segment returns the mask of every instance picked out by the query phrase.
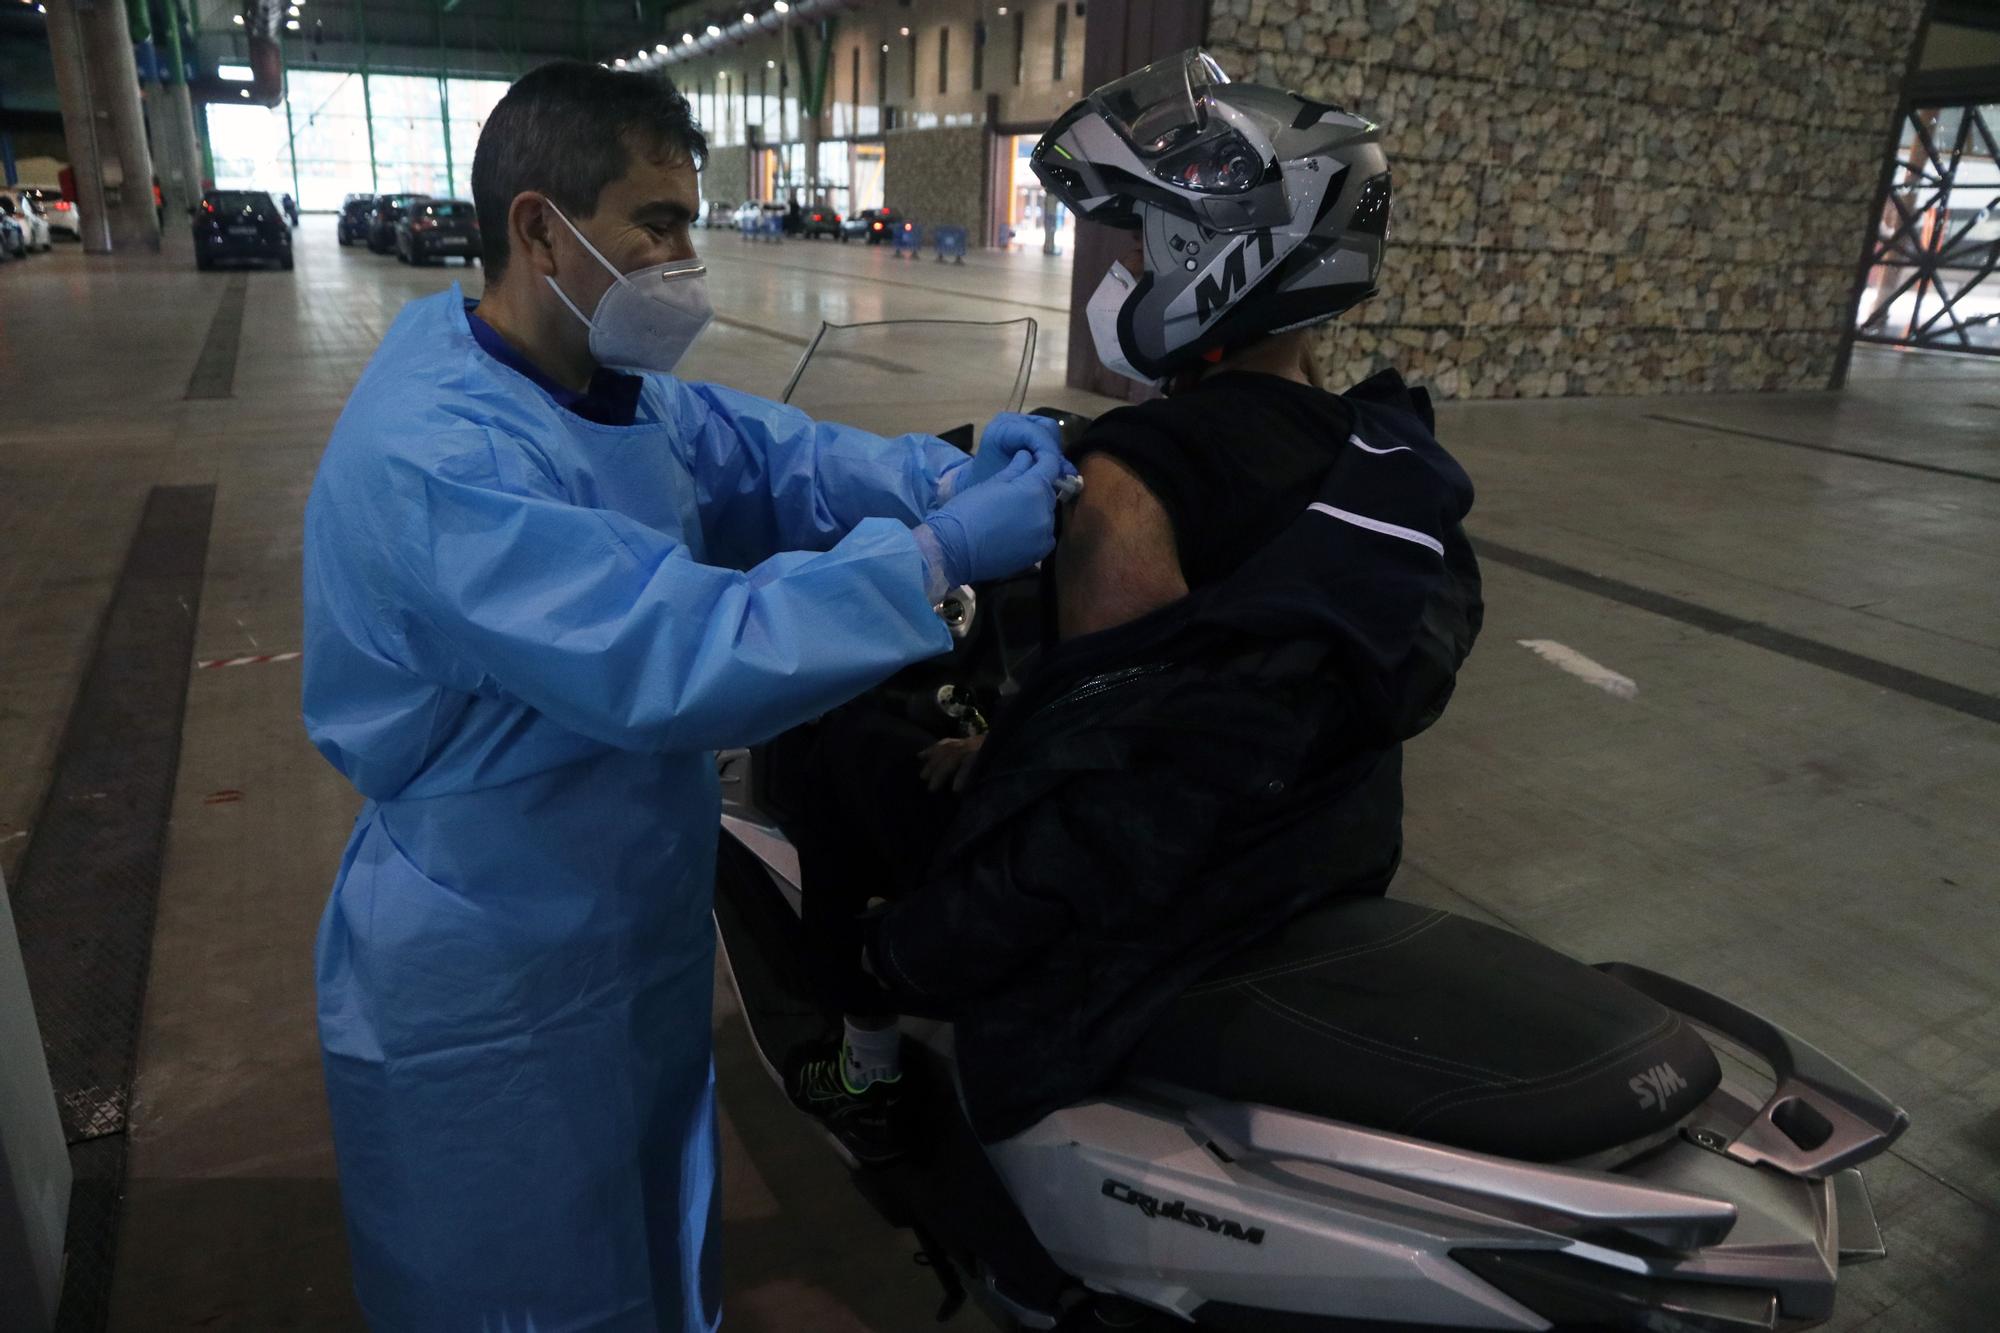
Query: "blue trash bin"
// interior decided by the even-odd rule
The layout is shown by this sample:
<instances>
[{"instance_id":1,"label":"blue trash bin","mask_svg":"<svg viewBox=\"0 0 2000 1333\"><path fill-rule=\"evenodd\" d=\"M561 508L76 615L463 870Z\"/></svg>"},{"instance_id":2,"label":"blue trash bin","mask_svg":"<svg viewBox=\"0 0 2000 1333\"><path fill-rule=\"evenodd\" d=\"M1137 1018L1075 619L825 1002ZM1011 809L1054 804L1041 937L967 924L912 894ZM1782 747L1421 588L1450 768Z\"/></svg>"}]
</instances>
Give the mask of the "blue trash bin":
<instances>
[{"instance_id":1,"label":"blue trash bin","mask_svg":"<svg viewBox=\"0 0 2000 1333\"><path fill-rule=\"evenodd\" d=\"M962 264L967 248L967 229L957 226L939 226L933 229L933 241L938 261L942 262L949 258L955 263Z\"/></svg>"},{"instance_id":2,"label":"blue trash bin","mask_svg":"<svg viewBox=\"0 0 2000 1333\"><path fill-rule=\"evenodd\" d=\"M924 233L922 227L915 222L907 219L900 222L894 240L893 257L900 259L906 256L914 258L919 250Z\"/></svg>"}]
</instances>

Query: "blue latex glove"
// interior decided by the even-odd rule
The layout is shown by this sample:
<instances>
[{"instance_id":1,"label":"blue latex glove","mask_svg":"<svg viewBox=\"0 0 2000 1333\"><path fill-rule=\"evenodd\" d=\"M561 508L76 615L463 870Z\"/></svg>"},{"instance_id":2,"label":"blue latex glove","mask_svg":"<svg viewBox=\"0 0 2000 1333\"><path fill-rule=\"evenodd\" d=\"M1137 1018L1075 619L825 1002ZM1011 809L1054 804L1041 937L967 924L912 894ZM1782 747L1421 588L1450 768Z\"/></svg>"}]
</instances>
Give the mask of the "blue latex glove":
<instances>
[{"instance_id":1,"label":"blue latex glove","mask_svg":"<svg viewBox=\"0 0 2000 1333\"><path fill-rule=\"evenodd\" d=\"M1065 474L1074 475L1074 468L1061 458L1061 429L1057 423L1047 418L1017 413L1000 413L988 423L977 451L967 462L949 472L940 485L939 499L942 503L976 485L998 476L1016 454L1027 450L1039 458L1051 454L1061 461Z\"/></svg>"},{"instance_id":2,"label":"blue latex glove","mask_svg":"<svg viewBox=\"0 0 2000 1333\"><path fill-rule=\"evenodd\" d=\"M1030 566L1053 550L1056 486L1066 467L1058 451L1021 448L994 477L967 487L933 512L913 531L926 560L928 589L935 602L951 587L1006 577Z\"/></svg>"}]
</instances>

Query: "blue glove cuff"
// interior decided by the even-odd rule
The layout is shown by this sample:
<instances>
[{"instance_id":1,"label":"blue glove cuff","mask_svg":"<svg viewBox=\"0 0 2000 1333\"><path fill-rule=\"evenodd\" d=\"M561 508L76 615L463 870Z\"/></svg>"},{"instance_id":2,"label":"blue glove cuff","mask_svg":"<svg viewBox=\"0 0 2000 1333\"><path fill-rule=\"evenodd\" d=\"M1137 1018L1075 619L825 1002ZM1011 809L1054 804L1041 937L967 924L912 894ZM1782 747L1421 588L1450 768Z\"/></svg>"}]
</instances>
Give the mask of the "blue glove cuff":
<instances>
[{"instance_id":1,"label":"blue glove cuff","mask_svg":"<svg viewBox=\"0 0 2000 1333\"><path fill-rule=\"evenodd\" d=\"M948 558L935 529L927 522L912 529L912 535L924 563L925 590L928 600L934 604L940 603L956 583L951 577L948 567Z\"/></svg>"}]
</instances>

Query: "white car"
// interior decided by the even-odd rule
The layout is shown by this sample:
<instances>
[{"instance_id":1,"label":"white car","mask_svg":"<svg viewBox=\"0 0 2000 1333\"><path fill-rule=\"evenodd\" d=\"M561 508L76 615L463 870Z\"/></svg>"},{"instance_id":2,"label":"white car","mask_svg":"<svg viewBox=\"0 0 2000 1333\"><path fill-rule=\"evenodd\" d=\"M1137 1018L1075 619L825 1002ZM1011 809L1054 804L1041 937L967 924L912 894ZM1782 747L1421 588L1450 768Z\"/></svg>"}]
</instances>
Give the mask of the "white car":
<instances>
[{"instance_id":1,"label":"white car","mask_svg":"<svg viewBox=\"0 0 2000 1333\"><path fill-rule=\"evenodd\" d=\"M52 248L52 229L38 190L9 187L0 189L0 212L12 216L23 229L26 250L46 252Z\"/></svg>"}]
</instances>

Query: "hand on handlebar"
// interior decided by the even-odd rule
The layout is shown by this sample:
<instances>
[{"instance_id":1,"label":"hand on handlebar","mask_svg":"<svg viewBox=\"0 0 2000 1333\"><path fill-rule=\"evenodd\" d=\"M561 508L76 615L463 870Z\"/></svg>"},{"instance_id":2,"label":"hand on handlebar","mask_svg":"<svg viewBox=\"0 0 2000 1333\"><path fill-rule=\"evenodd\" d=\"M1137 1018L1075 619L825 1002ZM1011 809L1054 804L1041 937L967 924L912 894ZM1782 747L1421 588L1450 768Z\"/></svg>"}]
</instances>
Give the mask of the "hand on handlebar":
<instances>
[{"instance_id":1,"label":"hand on handlebar","mask_svg":"<svg viewBox=\"0 0 2000 1333\"><path fill-rule=\"evenodd\" d=\"M950 738L939 741L920 752L921 776L928 790L940 794L948 787L954 792L964 792L973 771L973 764L985 739L984 734L967 738Z\"/></svg>"}]
</instances>

